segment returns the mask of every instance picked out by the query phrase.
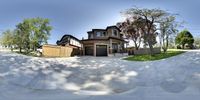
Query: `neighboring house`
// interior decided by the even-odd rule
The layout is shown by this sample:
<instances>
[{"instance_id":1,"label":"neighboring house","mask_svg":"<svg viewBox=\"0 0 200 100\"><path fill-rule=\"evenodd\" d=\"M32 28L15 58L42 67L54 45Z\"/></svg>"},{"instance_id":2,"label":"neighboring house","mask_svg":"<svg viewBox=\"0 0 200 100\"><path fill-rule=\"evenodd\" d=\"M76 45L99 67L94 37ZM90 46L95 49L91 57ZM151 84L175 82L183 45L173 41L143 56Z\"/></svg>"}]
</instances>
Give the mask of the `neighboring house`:
<instances>
[{"instance_id":1,"label":"neighboring house","mask_svg":"<svg viewBox=\"0 0 200 100\"><path fill-rule=\"evenodd\" d=\"M10 48L0 45L0 51L10 51Z\"/></svg>"},{"instance_id":2,"label":"neighboring house","mask_svg":"<svg viewBox=\"0 0 200 100\"><path fill-rule=\"evenodd\" d=\"M75 37L71 35L65 35L60 39L62 40L58 40L56 43L57 45L62 46L71 46L77 48L82 48L82 45L80 40Z\"/></svg>"},{"instance_id":3,"label":"neighboring house","mask_svg":"<svg viewBox=\"0 0 200 100\"><path fill-rule=\"evenodd\" d=\"M48 57L69 57L78 55L82 55L82 45L80 40L75 37L71 35L65 35L61 38L62 39L57 41L57 45L53 45L47 44L49 45L43 45L42 50L42 52L43 56Z\"/></svg>"},{"instance_id":4,"label":"neighboring house","mask_svg":"<svg viewBox=\"0 0 200 100\"><path fill-rule=\"evenodd\" d=\"M107 56L112 55L116 53L120 53L124 52L124 44L127 43L123 38L123 34L121 34L121 32L119 28L115 26L109 26L105 29L93 29L93 30L88 32L88 39L82 40L83 48L83 55L100 56Z\"/></svg>"}]
</instances>

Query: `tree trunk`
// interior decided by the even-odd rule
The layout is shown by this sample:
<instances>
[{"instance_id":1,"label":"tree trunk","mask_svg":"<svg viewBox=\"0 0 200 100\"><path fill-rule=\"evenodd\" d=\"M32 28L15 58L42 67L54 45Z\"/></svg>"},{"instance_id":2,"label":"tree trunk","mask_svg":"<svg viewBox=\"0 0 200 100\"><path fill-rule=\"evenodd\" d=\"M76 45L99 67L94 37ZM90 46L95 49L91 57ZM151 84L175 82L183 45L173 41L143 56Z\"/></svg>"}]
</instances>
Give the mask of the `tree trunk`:
<instances>
[{"instance_id":1,"label":"tree trunk","mask_svg":"<svg viewBox=\"0 0 200 100\"><path fill-rule=\"evenodd\" d=\"M136 50L140 49L139 48L135 40L134 42Z\"/></svg>"},{"instance_id":2,"label":"tree trunk","mask_svg":"<svg viewBox=\"0 0 200 100\"><path fill-rule=\"evenodd\" d=\"M13 47L11 45L11 50L13 53Z\"/></svg>"},{"instance_id":3,"label":"tree trunk","mask_svg":"<svg viewBox=\"0 0 200 100\"><path fill-rule=\"evenodd\" d=\"M153 46L151 45L149 45L150 49L150 55L153 56L154 55L153 50Z\"/></svg>"},{"instance_id":4,"label":"tree trunk","mask_svg":"<svg viewBox=\"0 0 200 100\"><path fill-rule=\"evenodd\" d=\"M169 41L167 36L166 41L166 51L164 52L167 52L169 44Z\"/></svg>"},{"instance_id":5,"label":"tree trunk","mask_svg":"<svg viewBox=\"0 0 200 100\"><path fill-rule=\"evenodd\" d=\"M20 53L22 53L22 49L23 48L19 47Z\"/></svg>"},{"instance_id":6,"label":"tree trunk","mask_svg":"<svg viewBox=\"0 0 200 100\"><path fill-rule=\"evenodd\" d=\"M182 44L182 49L185 49L185 44Z\"/></svg>"},{"instance_id":7,"label":"tree trunk","mask_svg":"<svg viewBox=\"0 0 200 100\"><path fill-rule=\"evenodd\" d=\"M168 52L167 51L167 48L163 48L164 53Z\"/></svg>"},{"instance_id":8,"label":"tree trunk","mask_svg":"<svg viewBox=\"0 0 200 100\"><path fill-rule=\"evenodd\" d=\"M162 48L165 53L166 48L164 36L162 38Z\"/></svg>"},{"instance_id":9,"label":"tree trunk","mask_svg":"<svg viewBox=\"0 0 200 100\"><path fill-rule=\"evenodd\" d=\"M153 46L151 42L149 40L148 42L150 53L150 55L153 56L154 55L153 50Z\"/></svg>"}]
</instances>

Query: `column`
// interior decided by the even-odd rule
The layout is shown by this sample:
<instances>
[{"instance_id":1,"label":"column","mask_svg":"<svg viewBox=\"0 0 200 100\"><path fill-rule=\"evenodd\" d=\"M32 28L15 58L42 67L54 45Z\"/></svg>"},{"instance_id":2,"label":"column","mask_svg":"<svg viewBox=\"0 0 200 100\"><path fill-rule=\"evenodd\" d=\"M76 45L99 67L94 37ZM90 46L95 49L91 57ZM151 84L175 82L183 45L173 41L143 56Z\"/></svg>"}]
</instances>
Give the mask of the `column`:
<instances>
[{"instance_id":1,"label":"column","mask_svg":"<svg viewBox=\"0 0 200 100\"><path fill-rule=\"evenodd\" d=\"M109 53L112 54L112 39L110 39L110 43L109 48L110 46L109 50Z\"/></svg>"}]
</instances>

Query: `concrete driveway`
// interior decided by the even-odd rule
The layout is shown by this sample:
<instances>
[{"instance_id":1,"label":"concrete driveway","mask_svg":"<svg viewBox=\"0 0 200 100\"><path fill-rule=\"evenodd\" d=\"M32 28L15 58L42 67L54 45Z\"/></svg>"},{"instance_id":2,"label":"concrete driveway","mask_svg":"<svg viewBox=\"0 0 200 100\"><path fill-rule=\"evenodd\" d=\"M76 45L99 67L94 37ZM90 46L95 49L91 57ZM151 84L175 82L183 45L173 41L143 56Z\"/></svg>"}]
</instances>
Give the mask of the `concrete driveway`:
<instances>
[{"instance_id":1,"label":"concrete driveway","mask_svg":"<svg viewBox=\"0 0 200 100\"><path fill-rule=\"evenodd\" d=\"M6 52L0 52L0 100L69 100L112 100L110 99L117 100L186 100L190 99L193 100L200 100L200 51L196 50L197 51L190 51L186 53L173 57L166 59L156 61L142 62L126 61L116 57L82 57L60 58L45 58L29 57L17 54L10 53Z\"/></svg>"}]
</instances>

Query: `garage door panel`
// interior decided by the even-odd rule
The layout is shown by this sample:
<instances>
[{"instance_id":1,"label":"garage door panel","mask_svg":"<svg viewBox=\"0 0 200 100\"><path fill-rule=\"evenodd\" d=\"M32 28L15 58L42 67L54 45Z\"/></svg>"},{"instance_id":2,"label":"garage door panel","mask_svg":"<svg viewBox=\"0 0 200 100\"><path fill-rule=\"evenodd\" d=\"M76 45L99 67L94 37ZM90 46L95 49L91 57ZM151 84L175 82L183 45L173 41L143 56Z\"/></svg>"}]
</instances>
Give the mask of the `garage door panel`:
<instances>
[{"instance_id":1,"label":"garage door panel","mask_svg":"<svg viewBox=\"0 0 200 100\"><path fill-rule=\"evenodd\" d=\"M87 46L89 47L85 47L85 55L89 55L93 56L93 46Z\"/></svg>"},{"instance_id":2,"label":"garage door panel","mask_svg":"<svg viewBox=\"0 0 200 100\"><path fill-rule=\"evenodd\" d=\"M96 45L96 56L108 56L107 53L107 45Z\"/></svg>"}]
</instances>

